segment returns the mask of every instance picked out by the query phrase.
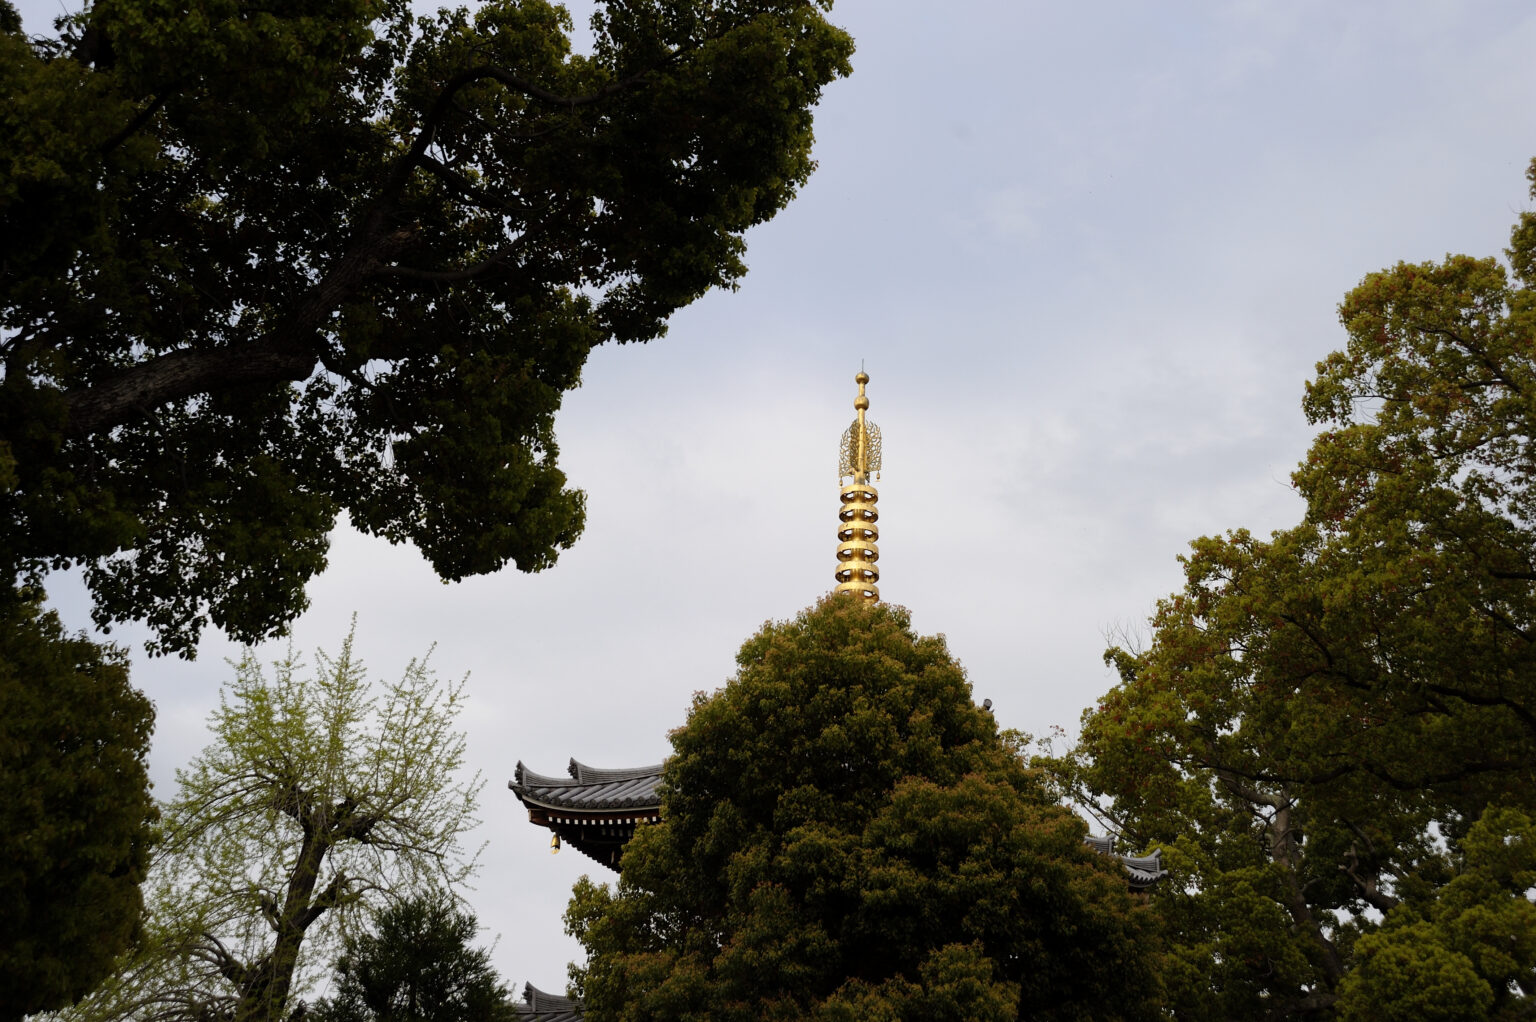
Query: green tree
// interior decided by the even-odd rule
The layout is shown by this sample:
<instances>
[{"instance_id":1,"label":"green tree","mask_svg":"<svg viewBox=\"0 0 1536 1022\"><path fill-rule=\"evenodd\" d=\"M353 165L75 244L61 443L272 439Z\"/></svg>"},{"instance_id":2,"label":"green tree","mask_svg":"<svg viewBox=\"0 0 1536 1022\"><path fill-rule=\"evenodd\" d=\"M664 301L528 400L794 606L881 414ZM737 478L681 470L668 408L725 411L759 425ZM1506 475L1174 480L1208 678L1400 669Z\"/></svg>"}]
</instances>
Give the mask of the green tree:
<instances>
[{"instance_id":1,"label":"green tree","mask_svg":"<svg viewBox=\"0 0 1536 1022\"><path fill-rule=\"evenodd\" d=\"M1433 896L1403 902L1389 914L1381 930L1359 938L1358 963L1341 985L1340 1014L1343 1019L1365 1022L1418 1019L1529 1018L1530 1005L1510 996L1513 989L1528 997L1536 993L1536 907L1526 893L1536 885L1536 824L1527 813L1509 809L1490 809L1470 829L1463 843L1456 876Z\"/></svg>"},{"instance_id":2,"label":"green tree","mask_svg":"<svg viewBox=\"0 0 1536 1022\"><path fill-rule=\"evenodd\" d=\"M573 975L593 1021L684 1018L865 1020L1100 1019L1156 1017L1157 990L1148 962L1144 921L1117 863L1086 848L1082 820L1049 798L1021 760L1017 742L971 701L970 686L940 637L917 637L902 609L830 597L791 621L767 624L738 653L738 673L721 691L696 697L664 772L662 822L640 829L626 848L617 889L578 882L566 922L588 951L588 962Z\"/></svg>"},{"instance_id":3,"label":"green tree","mask_svg":"<svg viewBox=\"0 0 1536 1022\"><path fill-rule=\"evenodd\" d=\"M1515 226L1507 262L1450 255L1441 263L1401 265L1366 277L1339 307L1349 346L1320 363L1303 405L1311 421L1325 426L1292 479L1308 503L1305 520L1262 541L1242 531L1194 542L1183 591L1158 604L1147 650L1110 652L1122 682L1086 715L1080 747L1053 765L1070 790L1102 809L1138 841L1163 843L1178 880L1153 894L1153 905L1174 935L1169 984L1180 1018L1334 1015L1345 992L1350 1018L1420 1017L1409 983L1439 990L1468 1017L1524 1017L1536 1004L1536 963L1524 886L1489 881L1478 850L1492 830L1520 846L1526 824L1504 814L1536 812L1536 350L1536 215L1525 213ZM1502 953L1482 953L1467 934L1480 926Z\"/></svg>"},{"instance_id":4,"label":"green tree","mask_svg":"<svg viewBox=\"0 0 1536 1022\"><path fill-rule=\"evenodd\" d=\"M154 717L150 701L129 685L126 658L115 649L66 635L56 615L42 612L36 601L0 601L0 775L5 778L6 796L0 800L0 1022L71 1003L102 980L138 928L143 908L139 886L145 875L156 817L145 764Z\"/></svg>"},{"instance_id":5,"label":"green tree","mask_svg":"<svg viewBox=\"0 0 1536 1022\"><path fill-rule=\"evenodd\" d=\"M50 38L25 39L8 4L0 26L0 412L0 568L33 582L47 569L84 564L98 624L141 619L157 634L151 649L190 655L206 622L250 643L275 634L304 607L304 583L325 565L328 532L342 509L361 531L416 545L444 578L548 566L580 533L584 503L559 469L552 419L595 344L658 338L670 313L713 288L732 288L745 271L743 231L782 210L811 172L812 110L826 84L848 72L852 41L821 16L830 0L611 0L594 16L592 53L572 53L567 12L546 0L494 0L416 20L407 0L95 0Z\"/></svg>"},{"instance_id":6,"label":"green tree","mask_svg":"<svg viewBox=\"0 0 1536 1022\"><path fill-rule=\"evenodd\" d=\"M472 813L481 782L459 778L465 742L455 723L463 685L442 685L421 661L412 661L401 678L375 697L349 637L335 659L319 653L313 674L306 674L292 654L275 664L271 680L248 652L210 721L215 740L178 777L180 793L164 807L164 839L152 863L144 937L110 981L75 1008L71 1019L133 1019L137 1022L278 1022L382 900L455 887L475 868L460 855L459 839L476 822Z\"/></svg>"},{"instance_id":7,"label":"green tree","mask_svg":"<svg viewBox=\"0 0 1536 1022\"><path fill-rule=\"evenodd\" d=\"M450 898L439 893L415 896L387 906L374 914L372 931L349 936L334 968L335 995L316 1004L310 1015L322 1022L514 1022L516 1017L506 988L500 981L485 950L472 945L479 927L473 915L457 910Z\"/></svg>"}]
</instances>

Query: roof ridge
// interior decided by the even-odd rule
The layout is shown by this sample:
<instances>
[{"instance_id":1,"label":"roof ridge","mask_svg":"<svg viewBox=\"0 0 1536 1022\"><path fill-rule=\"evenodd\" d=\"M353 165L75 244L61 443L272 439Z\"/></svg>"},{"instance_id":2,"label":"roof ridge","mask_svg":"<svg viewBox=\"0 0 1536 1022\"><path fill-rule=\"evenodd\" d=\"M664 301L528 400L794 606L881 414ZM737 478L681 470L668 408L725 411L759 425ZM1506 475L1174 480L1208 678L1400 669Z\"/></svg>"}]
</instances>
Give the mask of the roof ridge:
<instances>
[{"instance_id":1,"label":"roof ridge","mask_svg":"<svg viewBox=\"0 0 1536 1022\"><path fill-rule=\"evenodd\" d=\"M597 768L580 762L573 757L569 760L568 770L570 777L578 783L603 783L616 781L637 779L650 776L659 776L665 765L660 763L641 767L619 768Z\"/></svg>"},{"instance_id":2,"label":"roof ridge","mask_svg":"<svg viewBox=\"0 0 1536 1022\"><path fill-rule=\"evenodd\" d=\"M540 774L528 769L520 759L515 767L514 780L508 784L515 790L520 787L576 786L579 782L571 778Z\"/></svg>"},{"instance_id":3,"label":"roof ridge","mask_svg":"<svg viewBox=\"0 0 1536 1022\"><path fill-rule=\"evenodd\" d=\"M523 998L535 1012L540 1012L581 1010L583 1006L580 1000L564 996L551 994L536 987L529 981L525 986Z\"/></svg>"}]
</instances>

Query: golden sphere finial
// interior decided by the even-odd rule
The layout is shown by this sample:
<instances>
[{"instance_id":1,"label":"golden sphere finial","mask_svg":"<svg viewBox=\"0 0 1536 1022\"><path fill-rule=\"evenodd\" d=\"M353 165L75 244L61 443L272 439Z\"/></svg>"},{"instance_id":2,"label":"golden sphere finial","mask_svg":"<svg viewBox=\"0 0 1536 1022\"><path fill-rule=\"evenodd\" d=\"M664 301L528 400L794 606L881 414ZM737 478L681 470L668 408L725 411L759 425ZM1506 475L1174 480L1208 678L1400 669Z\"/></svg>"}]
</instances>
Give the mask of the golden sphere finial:
<instances>
[{"instance_id":1,"label":"golden sphere finial","mask_svg":"<svg viewBox=\"0 0 1536 1022\"><path fill-rule=\"evenodd\" d=\"M856 383L863 385L867 384L870 379L866 372L860 371L856 376Z\"/></svg>"},{"instance_id":2,"label":"golden sphere finial","mask_svg":"<svg viewBox=\"0 0 1536 1022\"><path fill-rule=\"evenodd\" d=\"M861 395L856 398L854 403L854 407L859 410L867 410L869 407L869 401L867 396Z\"/></svg>"}]
</instances>

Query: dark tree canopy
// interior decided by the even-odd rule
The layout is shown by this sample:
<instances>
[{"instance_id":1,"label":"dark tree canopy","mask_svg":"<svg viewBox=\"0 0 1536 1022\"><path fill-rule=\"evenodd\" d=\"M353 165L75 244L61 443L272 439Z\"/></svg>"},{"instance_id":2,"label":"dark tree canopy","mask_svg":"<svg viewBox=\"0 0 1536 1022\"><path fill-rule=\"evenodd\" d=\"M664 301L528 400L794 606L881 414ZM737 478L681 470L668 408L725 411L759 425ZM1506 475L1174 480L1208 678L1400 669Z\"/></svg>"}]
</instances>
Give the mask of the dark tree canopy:
<instances>
[{"instance_id":1,"label":"dark tree canopy","mask_svg":"<svg viewBox=\"0 0 1536 1022\"><path fill-rule=\"evenodd\" d=\"M510 562L528 572L548 566L581 532L584 504L558 467L552 418L594 344L656 339L673 310L742 277L743 231L780 211L811 172L812 110L827 82L847 73L852 44L812 0L609 0L594 18L594 52L573 54L566 11L544 0L497 0L416 20L406 0L99 0L63 22L58 38L25 39L8 4L0 29L0 449L0 559L15 578L36 580L45 569L83 563L99 623L143 619L157 632L156 650L188 653L208 621L246 642L271 636L304 607L303 584L325 565L328 533L341 510L363 531L416 545L446 580L495 570Z\"/></svg>"},{"instance_id":2,"label":"dark tree canopy","mask_svg":"<svg viewBox=\"0 0 1536 1022\"><path fill-rule=\"evenodd\" d=\"M371 931L348 937L335 967L333 995L315 1005L310 1014L321 1022L516 1022L506 987L500 981L485 950L474 946L478 925L473 915L458 910L446 895L418 895L376 911Z\"/></svg>"},{"instance_id":3,"label":"dark tree canopy","mask_svg":"<svg viewBox=\"0 0 1536 1022\"><path fill-rule=\"evenodd\" d=\"M145 766L154 714L148 699L129 685L125 658L110 647L66 636L56 616L39 612L36 602L0 599L0 777L5 778L0 807L0 1022L73 1002L102 980L141 924L142 902L139 886L146 872L156 813Z\"/></svg>"},{"instance_id":4,"label":"dark tree canopy","mask_svg":"<svg viewBox=\"0 0 1536 1022\"><path fill-rule=\"evenodd\" d=\"M1170 988L1179 1018L1528 1018L1536 1008L1536 907L1528 899L1536 850L1536 353L1536 214L1524 213L1514 228L1507 262L1459 256L1372 273L1339 307L1349 346L1320 362L1303 404L1310 420L1325 427L1292 479L1308 503L1305 520L1264 540L1243 531L1196 541L1186 561L1186 587L1158 605L1147 650L1110 652L1123 681L1086 715L1081 746L1058 766L1086 801L1102 799L1109 815L1140 842L1163 842L1177 880L1151 897L1172 938Z\"/></svg>"},{"instance_id":5,"label":"dark tree canopy","mask_svg":"<svg viewBox=\"0 0 1536 1022\"><path fill-rule=\"evenodd\" d=\"M640 829L625 850L617 890L579 882L566 921L590 955L575 977L593 1022L699 1018L864 1020L1103 1019L1156 1017L1157 992L1142 941L1144 924L1117 863L1086 848L1082 821L1049 798L990 714L975 706L962 670L939 637L917 637L902 609L831 597L789 622L768 624L741 648L736 677L716 693L697 697L664 771L662 822Z\"/></svg>"}]
</instances>

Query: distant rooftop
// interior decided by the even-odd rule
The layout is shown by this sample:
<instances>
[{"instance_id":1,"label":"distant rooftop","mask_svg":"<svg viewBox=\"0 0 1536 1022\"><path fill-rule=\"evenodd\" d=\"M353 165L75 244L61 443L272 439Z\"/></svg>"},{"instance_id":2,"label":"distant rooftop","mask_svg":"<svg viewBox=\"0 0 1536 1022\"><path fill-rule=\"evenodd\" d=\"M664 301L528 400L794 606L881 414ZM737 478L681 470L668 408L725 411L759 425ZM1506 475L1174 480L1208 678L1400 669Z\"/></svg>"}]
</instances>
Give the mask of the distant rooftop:
<instances>
[{"instance_id":1,"label":"distant rooftop","mask_svg":"<svg viewBox=\"0 0 1536 1022\"><path fill-rule=\"evenodd\" d=\"M530 822L553 831L560 843L568 843L599 862L617 870L623 847L638 824L660 820L659 783L664 765L619 769L593 768L572 758L568 763L568 777L542 775L527 769L520 760L508 786L528 808ZM1116 853L1114 836L1087 835L1085 842L1101 853L1119 858L1132 890L1145 890L1168 875L1158 851L1145 857Z\"/></svg>"},{"instance_id":2,"label":"distant rooftop","mask_svg":"<svg viewBox=\"0 0 1536 1022\"><path fill-rule=\"evenodd\" d=\"M584 1016L582 1002L576 999L550 994L538 989L530 983L525 986L522 1003L513 1002L514 1012L522 1022L581 1022Z\"/></svg>"},{"instance_id":3,"label":"distant rooftop","mask_svg":"<svg viewBox=\"0 0 1536 1022\"><path fill-rule=\"evenodd\" d=\"M624 848L638 824L659 821L660 798L658 792L662 768L660 764L638 768L606 769L591 767L572 758L568 765L568 777L548 776L529 771L520 760L508 786L528 810L529 821L553 832L553 849L566 843L598 862L616 870Z\"/></svg>"},{"instance_id":4,"label":"distant rooftop","mask_svg":"<svg viewBox=\"0 0 1536 1022\"><path fill-rule=\"evenodd\" d=\"M541 775L527 769L520 760L516 767L515 778L508 785L525 804L551 809L565 809L591 811L653 807L659 805L658 787L663 765L621 769L602 769L589 766L571 758L567 777Z\"/></svg>"}]
</instances>

